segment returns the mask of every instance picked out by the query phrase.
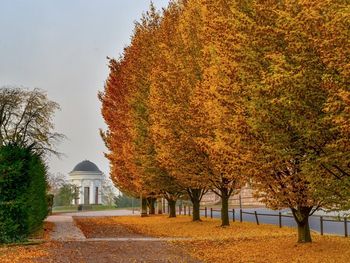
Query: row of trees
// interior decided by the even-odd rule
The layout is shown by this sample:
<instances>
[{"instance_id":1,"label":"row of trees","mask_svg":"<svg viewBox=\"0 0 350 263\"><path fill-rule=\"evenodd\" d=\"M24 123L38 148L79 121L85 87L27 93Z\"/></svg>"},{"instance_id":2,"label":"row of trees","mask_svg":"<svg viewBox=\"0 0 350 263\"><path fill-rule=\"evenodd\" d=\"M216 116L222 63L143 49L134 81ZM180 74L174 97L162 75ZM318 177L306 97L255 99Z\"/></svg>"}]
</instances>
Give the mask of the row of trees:
<instances>
[{"instance_id":1,"label":"row of trees","mask_svg":"<svg viewBox=\"0 0 350 263\"><path fill-rule=\"evenodd\" d=\"M49 100L44 92L39 90L28 90L10 87L1 87L0 90L0 243L4 243L20 241L24 240L32 233L40 228L49 211L50 200L47 195L47 169L45 161L46 154L51 153L57 154L54 145L56 141L63 137L61 134L53 132L52 114L58 109L58 104Z\"/></svg>"},{"instance_id":2,"label":"row of trees","mask_svg":"<svg viewBox=\"0 0 350 263\"><path fill-rule=\"evenodd\" d=\"M151 197L165 196L174 212L176 199L186 194L193 203L193 220L200 220L199 205L202 197L209 188L222 198L222 226L228 225L228 198L248 180L252 183L257 195L271 208L290 208L298 225L298 242L311 242L308 220L309 216L319 208L346 209L350 207L350 92L349 87L350 63L349 2L328 0L302 1L174 0L161 12L157 12L153 6L135 26L131 42L120 58L109 60L110 73L105 85L105 90L99 94L102 105L102 114L109 128L101 134L109 151L106 155L111 164L111 176L116 185L124 192L134 196Z\"/></svg>"}]
</instances>

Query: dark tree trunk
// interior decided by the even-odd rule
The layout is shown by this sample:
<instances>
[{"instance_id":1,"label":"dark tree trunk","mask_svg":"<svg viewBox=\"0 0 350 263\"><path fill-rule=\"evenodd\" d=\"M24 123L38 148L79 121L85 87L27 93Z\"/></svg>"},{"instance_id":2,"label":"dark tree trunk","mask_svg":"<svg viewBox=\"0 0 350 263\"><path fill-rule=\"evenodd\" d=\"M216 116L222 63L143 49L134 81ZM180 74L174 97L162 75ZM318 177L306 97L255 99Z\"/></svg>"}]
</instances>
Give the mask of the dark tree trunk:
<instances>
[{"instance_id":1,"label":"dark tree trunk","mask_svg":"<svg viewBox=\"0 0 350 263\"><path fill-rule=\"evenodd\" d=\"M200 200L197 199L192 201L193 205L193 212L192 221L201 221L200 216Z\"/></svg>"},{"instance_id":2,"label":"dark tree trunk","mask_svg":"<svg viewBox=\"0 0 350 263\"><path fill-rule=\"evenodd\" d=\"M147 200L147 205L149 209L149 213L150 215L154 215L155 213L155 206L156 198L150 197L148 197Z\"/></svg>"},{"instance_id":3,"label":"dark tree trunk","mask_svg":"<svg viewBox=\"0 0 350 263\"><path fill-rule=\"evenodd\" d=\"M312 242L310 231L308 219L306 221L298 223L298 242L301 243L305 243Z\"/></svg>"},{"instance_id":4,"label":"dark tree trunk","mask_svg":"<svg viewBox=\"0 0 350 263\"><path fill-rule=\"evenodd\" d=\"M148 216L147 211L147 199L143 197L141 197L141 217L146 217Z\"/></svg>"},{"instance_id":5,"label":"dark tree trunk","mask_svg":"<svg viewBox=\"0 0 350 263\"><path fill-rule=\"evenodd\" d=\"M158 214L162 214L163 213L162 208L162 199L160 198L158 198L157 202Z\"/></svg>"},{"instance_id":6,"label":"dark tree trunk","mask_svg":"<svg viewBox=\"0 0 350 263\"><path fill-rule=\"evenodd\" d=\"M221 214L221 218L222 222L221 226L228 226L230 225L229 220L228 202L230 196L229 195L229 190L226 188L224 188L220 190L221 192L221 199L222 203Z\"/></svg>"},{"instance_id":7,"label":"dark tree trunk","mask_svg":"<svg viewBox=\"0 0 350 263\"><path fill-rule=\"evenodd\" d=\"M168 200L169 208L169 218L173 218L176 217L176 200Z\"/></svg>"},{"instance_id":8,"label":"dark tree trunk","mask_svg":"<svg viewBox=\"0 0 350 263\"><path fill-rule=\"evenodd\" d=\"M200 216L200 203L203 193L203 189L188 189L188 193L190 197L191 201L193 205L193 209L192 218L193 221L201 221Z\"/></svg>"},{"instance_id":9,"label":"dark tree trunk","mask_svg":"<svg viewBox=\"0 0 350 263\"><path fill-rule=\"evenodd\" d=\"M312 207L300 207L296 209L292 209L293 215L297 223L298 227L298 242L301 243L308 243L312 242L312 240L309 225L309 216L312 209Z\"/></svg>"}]
</instances>

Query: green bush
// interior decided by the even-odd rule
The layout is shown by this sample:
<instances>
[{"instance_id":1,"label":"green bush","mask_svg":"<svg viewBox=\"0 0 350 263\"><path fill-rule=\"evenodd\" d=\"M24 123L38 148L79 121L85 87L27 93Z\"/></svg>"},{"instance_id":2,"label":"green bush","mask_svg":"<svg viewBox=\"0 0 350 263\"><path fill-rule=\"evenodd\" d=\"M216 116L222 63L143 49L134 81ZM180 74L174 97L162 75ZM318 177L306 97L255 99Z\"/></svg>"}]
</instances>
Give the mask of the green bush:
<instances>
[{"instance_id":1,"label":"green bush","mask_svg":"<svg viewBox=\"0 0 350 263\"><path fill-rule=\"evenodd\" d=\"M9 243L19 241L25 239L29 233L28 226L27 208L25 202L15 201L10 202L0 202L0 243Z\"/></svg>"},{"instance_id":2,"label":"green bush","mask_svg":"<svg viewBox=\"0 0 350 263\"><path fill-rule=\"evenodd\" d=\"M29 164L29 175L30 183L28 189L27 197L29 213L28 214L29 229L30 233L36 230L41 226L43 221L46 217L48 213L48 207L46 194L47 188L47 183L46 179L47 169L45 165L39 156L31 153L31 156Z\"/></svg>"},{"instance_id":3,"label":"green bush","mask_svg":"<svg viewBox=\"0 0 350 263\"><path fill-rule=\"evenodd\" d=\"M40 227L48 212L46 193L47 186L46 179L46 166L40 157L27 148L23 148L13 145L9 145L0 147L0 242L11 242L23 240L31 233Z\"/></svg>"}]
</instances>

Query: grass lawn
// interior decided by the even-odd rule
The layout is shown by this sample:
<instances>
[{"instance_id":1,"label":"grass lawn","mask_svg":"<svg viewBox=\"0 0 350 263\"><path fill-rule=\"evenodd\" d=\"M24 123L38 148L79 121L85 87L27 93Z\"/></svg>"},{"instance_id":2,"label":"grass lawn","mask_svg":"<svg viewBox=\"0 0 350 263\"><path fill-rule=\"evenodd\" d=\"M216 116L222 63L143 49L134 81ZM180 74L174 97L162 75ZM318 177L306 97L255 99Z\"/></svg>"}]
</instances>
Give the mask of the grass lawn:
<instances>
[{"instance_id":1,"label":"grass lawn","mask_svg":"<svg viewBox=\"0 0 350 263\"><path fill-rule=\"evenodd\" d=\"M112 210L125 209L129 210L133 209L130 207L122 208L118 208L114 206L100 205L91 205L90 209L88 210L83 210L86 211L95 211ZM78 211L78 206L73 205L71 206L59 206L53 207L53 213L61 213L74 212ZM133 208L136 210L139 208Z\"/></svg>"},{"instance_id":2,"label":"grass lawn","mask_svg":"<svg viewBox=\"0 0 350 263\"><path fill-rule=\"evenodd\" d=\"M92 227L102 226L111 228L115 225L121 224L138 233L159 237L187 237L192 239L187 241L172 241L186 250L194 257L207 262L322 262L349 262L350 256L350 238L330 236L321 236L313 232L313 243L309 244L298 244L296 229L287 227L281 228L271 225L262 225L258 226L252 223L231 223L230 227L220 228L220 221L216 219L205 219L201 222L191 222L191 218L187 216L180 216L171 219L164 216L152 216L147 218L135 217L122 217L94 218L78 219L85 221L85 225L88 226L90 221Z\"/></svg>"}]
</instances>

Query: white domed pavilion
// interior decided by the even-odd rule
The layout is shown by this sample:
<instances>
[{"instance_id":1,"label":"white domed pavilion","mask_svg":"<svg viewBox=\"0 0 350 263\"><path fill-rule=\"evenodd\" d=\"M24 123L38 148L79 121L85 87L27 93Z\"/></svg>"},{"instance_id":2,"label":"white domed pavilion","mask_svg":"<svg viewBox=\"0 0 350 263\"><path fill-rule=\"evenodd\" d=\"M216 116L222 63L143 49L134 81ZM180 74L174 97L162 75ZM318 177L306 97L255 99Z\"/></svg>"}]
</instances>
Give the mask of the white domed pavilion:
<instances>
[{"instance_id":1,"label":"white domed pavilion","mask_svg":"<svg viewBox=\"0 0 350 263\"><path fill-rule=\"evenodd\" d=\"M73 170L69 174L69 179L70 183L76 186L79 192L77 200L73 200L73 204L80 204L84 205L97 204L102 204L101 191L102 190L103 174L99 169L96 164L88 160L84 160L76 165Z\"/></svg>"}]
</instances>

